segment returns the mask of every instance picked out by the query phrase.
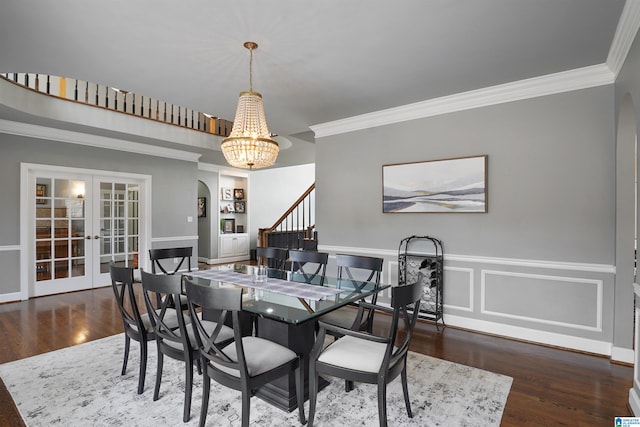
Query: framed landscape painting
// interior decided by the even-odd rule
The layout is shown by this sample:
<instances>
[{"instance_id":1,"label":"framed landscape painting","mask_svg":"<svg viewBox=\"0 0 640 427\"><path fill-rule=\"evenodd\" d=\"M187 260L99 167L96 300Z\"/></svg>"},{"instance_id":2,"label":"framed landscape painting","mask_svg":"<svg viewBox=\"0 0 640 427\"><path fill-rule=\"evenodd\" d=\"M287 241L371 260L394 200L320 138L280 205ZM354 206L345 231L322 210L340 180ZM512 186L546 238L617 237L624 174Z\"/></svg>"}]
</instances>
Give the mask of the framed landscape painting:
<instances>
[{"instance_id":1,"label":"framed landscape painting","mask_svg":"<svg viewBox=\"0 0 640 427\"><path fill-rule=\"evenodd\" d=\"M382 169L383 181L383 213L486 213L488 209L487 178L488 155L399 164L383 165Z\"/></svg>"}]
</instances>

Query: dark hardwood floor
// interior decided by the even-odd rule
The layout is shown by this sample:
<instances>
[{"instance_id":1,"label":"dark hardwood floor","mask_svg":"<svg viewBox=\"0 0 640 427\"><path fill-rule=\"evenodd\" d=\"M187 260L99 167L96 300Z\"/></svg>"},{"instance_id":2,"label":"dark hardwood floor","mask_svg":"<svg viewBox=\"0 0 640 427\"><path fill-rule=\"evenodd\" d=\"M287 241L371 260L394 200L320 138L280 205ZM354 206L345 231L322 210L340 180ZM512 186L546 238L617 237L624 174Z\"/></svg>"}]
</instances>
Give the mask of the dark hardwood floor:
<instances>
[{"instance_id":1,"label":"dark hardwood floor","mask_svg":"<svg viewBox=\"0 0 640 427\"><path fill-rule=\"evenodd\" d=\"M632 385L633 367L611 363L607 358L562 350L486 335L449 327L438 333L432 324L422 323L416 327L416 335L412 345L412 350L432 356L510 376L514 379L502 420L502 426L611 426L615 416L631 416L627 405L629 389ZM0 364L101 338L122 332L122 325L111 287L32 299L28 301L0 305ZM20 426L24 425L4 385L0 381L0 426ZM381 315L376 321L376 329L384 329L388 324L388 319ZM114 368L114 376L119 373L120 365Z\"/></svg>"}]
</instances>

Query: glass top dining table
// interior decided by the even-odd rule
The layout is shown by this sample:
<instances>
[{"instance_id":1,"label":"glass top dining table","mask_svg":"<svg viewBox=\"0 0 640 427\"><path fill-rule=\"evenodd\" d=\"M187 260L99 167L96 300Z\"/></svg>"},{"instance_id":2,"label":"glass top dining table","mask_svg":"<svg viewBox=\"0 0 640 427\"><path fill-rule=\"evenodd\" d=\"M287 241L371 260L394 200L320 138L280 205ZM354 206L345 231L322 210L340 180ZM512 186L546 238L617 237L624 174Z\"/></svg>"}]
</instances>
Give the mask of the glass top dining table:
<instances>
[{"instance_id":1,"label":"glass top dining table","mask_svg":"<svg viewBox=\"0 0 640 427\"><path fill-rule=\"evenodd\" d=\"M256 280L257 266L245 264L227 264L204 270L195 271L183 274L198 284L219 287L243 287L243 297L242 310L258 316L295 325L314 319L322 315L386 289L391 285L377 284L376 283L325 276L321 286L318 276L309 285L302 274L268 268L266 281Z\"/></svg>"}]
</instances>

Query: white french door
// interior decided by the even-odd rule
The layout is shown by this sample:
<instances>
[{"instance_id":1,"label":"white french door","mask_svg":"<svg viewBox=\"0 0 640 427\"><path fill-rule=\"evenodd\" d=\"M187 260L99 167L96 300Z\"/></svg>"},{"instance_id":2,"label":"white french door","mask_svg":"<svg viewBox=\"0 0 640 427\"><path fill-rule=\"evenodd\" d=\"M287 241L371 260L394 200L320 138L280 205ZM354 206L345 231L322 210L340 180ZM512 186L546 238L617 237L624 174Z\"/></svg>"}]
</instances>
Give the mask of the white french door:
<instances>
[{"instance_id":1,"label":"white french door","mask_svg":"<svg viewBox=\"0 0 640 427\"><path fill-rule=\"evenodd\" d=\"M35 221L33 230L35 238L35 261L32 265L35 270L35 278L34 295L37 296L86 288L90 282L91 268L91 259L87 250L93 242L88 238L91 231L91 205L86 203L87 198L91 199L90 187L91 177L84 175L64 175L49 174L36 176L35 183Z\"/></svg>"},{"instance_id":2,"label":"white french door","mask_svg":"<svg viewBox=\"0 0 640 427\"><path fill-rule=\"evenodd\" d=\"M138 269L140 246L140 204L141 184L134 181L101 177L94 179L95 208L94 222L97 226L94 233L93 258L98 263L94 269L93 282L99 286L110 283L109 270L109 265L112 260L119 266L130 266Z\"/></svg>"},{"instance_id":3,"label":"white french door","mask_svg":"<svg viewBox=\"0 0 640 427\"><path fill-rule=\"evenodd\" d=\"M144 204L145 179L84 173L75 173L71 170L54 171L44 169L34 171L30 178L33 197L30 205L33 209L32 240L33 244L29 264L31 281L29 296L38 296L110 285L109 265L112 260L119 265L137 267L142 246L146 247L143 229L140 225Z\"/></svg>"}]
</instances>

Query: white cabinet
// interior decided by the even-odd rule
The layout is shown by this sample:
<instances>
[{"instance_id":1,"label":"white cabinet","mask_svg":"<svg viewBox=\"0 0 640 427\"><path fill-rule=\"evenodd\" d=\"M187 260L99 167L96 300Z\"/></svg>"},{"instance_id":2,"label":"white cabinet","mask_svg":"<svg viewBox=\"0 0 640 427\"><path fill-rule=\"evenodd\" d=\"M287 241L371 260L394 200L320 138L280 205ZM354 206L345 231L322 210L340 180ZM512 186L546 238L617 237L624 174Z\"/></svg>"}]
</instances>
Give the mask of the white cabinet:
<instances>
[{"instance_id":1,"label":"white cabinet","mask_svg":"<svg viewBox=\"0 0 640 427\"><path fill-rule=\"evenodd\" d=\"M244 233L236 233L232 234L219 236L219 258L227 258L234 257L246 259L249 255L249 241L248 234Z\"/></svg>"}]
</instances>

